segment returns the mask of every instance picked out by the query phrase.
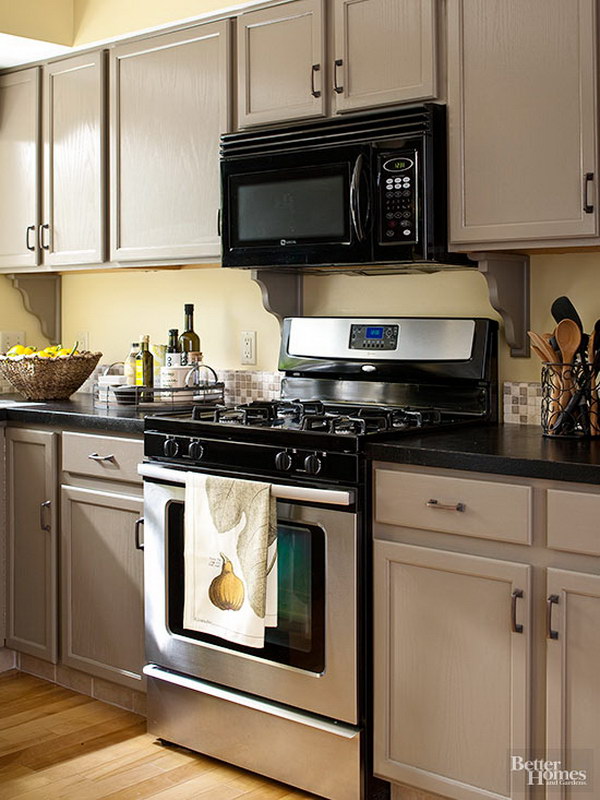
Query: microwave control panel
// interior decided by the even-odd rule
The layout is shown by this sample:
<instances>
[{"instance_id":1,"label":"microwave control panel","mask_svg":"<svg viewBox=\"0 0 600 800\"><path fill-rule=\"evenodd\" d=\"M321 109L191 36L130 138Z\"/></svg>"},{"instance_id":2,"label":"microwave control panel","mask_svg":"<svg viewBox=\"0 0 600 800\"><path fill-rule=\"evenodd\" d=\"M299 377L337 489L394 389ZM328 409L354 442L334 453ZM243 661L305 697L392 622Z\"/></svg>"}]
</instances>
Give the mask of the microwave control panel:
<instances>
[{"instance_id":1,"label":"microwave control panel","mask_svg":"<svg viewBox=\"0 0 600 800\"><path fill-rule=\"evenodd\" d=\"M378 185L380 201L380 229L379 236L380 244L416 244L418 240L418 210L417 194L418 162L416 150L383 153L378 156Z\"/></svg>"}]
</instances>

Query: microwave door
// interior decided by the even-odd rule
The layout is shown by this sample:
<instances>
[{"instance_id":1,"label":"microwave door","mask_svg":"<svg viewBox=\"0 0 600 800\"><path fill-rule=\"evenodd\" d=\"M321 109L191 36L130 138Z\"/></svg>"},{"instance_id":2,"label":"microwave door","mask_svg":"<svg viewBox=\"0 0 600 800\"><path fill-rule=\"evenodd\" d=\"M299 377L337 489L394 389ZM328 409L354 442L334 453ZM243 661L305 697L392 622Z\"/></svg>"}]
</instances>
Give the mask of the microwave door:
<instances>
[{"instance_id":1,"label":"microwave door","mask_svg":"<svg viewBox=\"0 0 600 800\"><path fill-rule=\"evenodd\" d=\"M224 161L222 166L224 202L223 237L223 265L251 267L288 265L349 264L365 262L371 252L368 230L370 155L369 147L349 147L274 154L268 157Z\"/></svg>"}]
</instances>

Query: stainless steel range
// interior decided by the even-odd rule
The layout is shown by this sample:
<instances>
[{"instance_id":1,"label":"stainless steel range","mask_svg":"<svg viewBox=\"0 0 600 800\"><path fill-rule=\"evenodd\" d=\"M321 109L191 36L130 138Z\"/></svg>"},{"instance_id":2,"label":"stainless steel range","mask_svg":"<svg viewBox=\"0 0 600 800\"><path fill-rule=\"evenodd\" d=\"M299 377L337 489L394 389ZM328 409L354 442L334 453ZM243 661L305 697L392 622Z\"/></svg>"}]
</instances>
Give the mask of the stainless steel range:
<instances>
[{"instance_id":1,"label":"stainless steel range","mask_svg":"<svg viewBox=\"0 0 600 800\"><path fill-rule=\"evenodd\" d=\"M371 610L369 512L369 478L365 450L369 441L391 440L402 435L497 418L496 322L484 319L399 318L291 318L284 322L280 359L284 375L281 400L208 410L198 406L192 414L146 418L144 477L145 527L146 644L149 730L162 739L188 747L335 800L371 800L388 796L388 786L371 775ZM278 543L278 626L267 630L264 648L258 650L185 629L183 623L185 474L190 470L268 482L277 501Z\"/></svg>"}]
</instances>

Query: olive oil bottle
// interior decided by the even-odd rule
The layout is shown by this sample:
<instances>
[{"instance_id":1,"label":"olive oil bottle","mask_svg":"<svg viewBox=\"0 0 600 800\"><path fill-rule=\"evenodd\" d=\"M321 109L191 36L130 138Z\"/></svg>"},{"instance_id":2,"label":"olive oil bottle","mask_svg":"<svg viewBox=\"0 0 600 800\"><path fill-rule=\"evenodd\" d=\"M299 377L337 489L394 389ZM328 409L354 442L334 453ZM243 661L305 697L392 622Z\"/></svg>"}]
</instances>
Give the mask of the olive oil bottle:
<instances>
[{"instance_id":1,"label":"olive oil bottle","mask_svg":"<svg viewBox=\"0 0 600 800\"><path fill-rule=\"evenodd\" d=\"M194 363L198 363L202 361L202 354L200 350L200 340L194 329L194 323L193 319L194 311L194 304L185 304L184 309L185 320L184 325L184 329L179 338L179 348L181 355L181 365L191 365Z\"/></svg>"},{"instance_id":2,"label":"olive oil bottle","mask_svg":"<svg viewBox=\"0 0 600 800\"><path fill-rule=\"evenodd\" d=\"M149 349L149 335L142 335L140 338L140 349L135 358L135 380L136 386L153 387L154 383L154 359L152 354ZM145 392L140 395L139 399L143 402L152 402L154 394Z\"/></svg>"}]
</instances>

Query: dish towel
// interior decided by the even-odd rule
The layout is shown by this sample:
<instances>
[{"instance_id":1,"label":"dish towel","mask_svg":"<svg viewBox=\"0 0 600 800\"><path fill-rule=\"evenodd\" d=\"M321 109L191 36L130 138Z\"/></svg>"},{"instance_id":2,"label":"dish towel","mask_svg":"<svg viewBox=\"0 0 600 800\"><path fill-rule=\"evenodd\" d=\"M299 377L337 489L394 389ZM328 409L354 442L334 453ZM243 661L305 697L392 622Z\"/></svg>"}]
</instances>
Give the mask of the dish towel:
<instances>
[{"instance_id":1,"label":"dish towel","mask_svg":"<svg viewBox=\"0 0 600 800\"><path fill-rule=\"evenodd\" d=\"M271 484L212 476L189 472L186 474L184 528L184 628L213 635L253 648L264 648L265 627L277 627L277 528L276 501L271 495Z\"/></svg>"}]
</instances>

